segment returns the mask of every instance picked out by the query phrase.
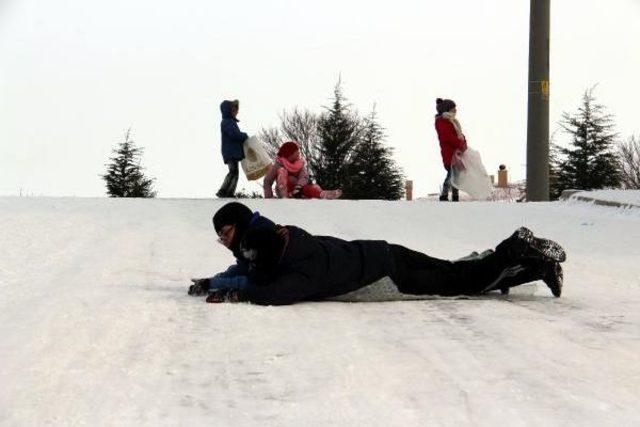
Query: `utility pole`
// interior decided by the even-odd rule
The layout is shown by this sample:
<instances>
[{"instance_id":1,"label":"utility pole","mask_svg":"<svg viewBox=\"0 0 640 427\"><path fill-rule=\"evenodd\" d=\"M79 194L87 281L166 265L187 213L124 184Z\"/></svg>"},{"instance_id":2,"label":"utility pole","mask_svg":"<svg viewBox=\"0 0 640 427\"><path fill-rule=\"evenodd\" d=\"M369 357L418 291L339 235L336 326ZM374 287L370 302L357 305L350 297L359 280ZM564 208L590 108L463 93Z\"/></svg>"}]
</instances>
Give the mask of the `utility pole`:
<instances>
[{"instance_id":1,"label":"utility pole","mask_svg":"<svg viewBox=\"0 0 640 427\"><path fill-rule=\"evenodd\" d=\"M526 196L528 201L549 201L549 95L550 91L549 82L550 6L550 0L530 0L529 66L527 148L527 169Z\"/></svg>"}]
</instances>

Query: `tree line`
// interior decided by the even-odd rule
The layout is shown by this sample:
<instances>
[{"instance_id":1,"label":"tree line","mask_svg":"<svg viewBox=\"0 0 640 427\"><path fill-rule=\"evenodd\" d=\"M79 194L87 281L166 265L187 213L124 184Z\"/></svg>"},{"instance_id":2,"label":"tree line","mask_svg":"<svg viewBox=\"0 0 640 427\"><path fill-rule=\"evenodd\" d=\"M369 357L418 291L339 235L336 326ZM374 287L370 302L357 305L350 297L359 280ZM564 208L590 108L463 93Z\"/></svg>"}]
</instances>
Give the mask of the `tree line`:
<instances>
[{"instance_id":1,"label":"tree line","mask_svg":"<svg viewBox=\"0 0 640 427\"><path fill-rule=\"evenodd\" d=\"M565 189L587 190L604 189L640 189L640 141L633 135L625 141L619 141L619 135L615 130L614 117L595 98L593 87L584 92L578 111L574 113L564 113L560 122L560 129L569 136L569 142L563 146L552 142L550 149L550 198L555 201Z\"/></svg>"},{"instance_id":2,"label":"tree line","mask_svg":"<svg viewBox=\"0 0 640 427\"><path fill-rule=\"evenodd\" d=\"M341 188L345 199L377 199L398 200L404 195L404 174L393 158L393 149L386 145L386 136L383 126L379 123L374 106L369 114L362 116L349 104L339 81L334 88L331 104L318 113L305 109L296 108L281 113L279 126L261 129L259 136L273 158L282 143L289 140L298 142L313 179L323 188ZM615 130L614 117L597 101L592 88L585 91L577 111L573 113L563 113L559 128L570 138L563 146L552 141L550 148L550 197L555 201L565 189L590 190L608 188L640 189L640 139L634 135L623 141ZM106 184L107 194L111 197L155 197L154 179L146 176L140 162L143 149L135 145L129 128L125 134L124 140L115 147L105 174L101 175Z\"/></svg>"}]
</instances>

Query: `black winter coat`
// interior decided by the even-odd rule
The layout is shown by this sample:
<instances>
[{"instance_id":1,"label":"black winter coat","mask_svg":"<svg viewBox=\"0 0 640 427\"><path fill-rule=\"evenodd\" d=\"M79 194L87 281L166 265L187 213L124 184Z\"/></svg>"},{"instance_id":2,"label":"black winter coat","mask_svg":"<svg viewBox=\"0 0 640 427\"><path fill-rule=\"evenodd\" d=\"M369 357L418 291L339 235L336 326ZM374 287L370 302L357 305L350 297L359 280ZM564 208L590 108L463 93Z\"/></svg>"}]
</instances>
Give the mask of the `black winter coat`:
<instances>
[{"instance_id":1,"label":"black winter coat","mask_svg":"<svg viewBox=\"0 0 640 427\"><path fill-rule=\"evenodd\" d=\"M239 226L237 224L237 233L241 231L242 235L253 229L260 228L265 228L276 229L276 224L268 218L261 215L256 211L245 229L240 230ZM236 264L238 268L237 274L245 275L249 275L249 261L245 259L239 247L239 243L231 250L236 260Z\"/></svg>"},{"instance_id":2,"label":"black winter coat","mask_svg":"<svg viewBox=\"0 0 640 427\"><path fill-rule=\"evenodd\" d=\"M329 236L314 236L295 226L287 226L289 234L288 243L274 275L260 283L251 283L242 295L242 299L261 305L283 305L308 300L319 300L347 293L368 285L386 276L393 276L394 268L389 245L386 241L363 240L347 241Z\"/></svg>"}]
</instances>

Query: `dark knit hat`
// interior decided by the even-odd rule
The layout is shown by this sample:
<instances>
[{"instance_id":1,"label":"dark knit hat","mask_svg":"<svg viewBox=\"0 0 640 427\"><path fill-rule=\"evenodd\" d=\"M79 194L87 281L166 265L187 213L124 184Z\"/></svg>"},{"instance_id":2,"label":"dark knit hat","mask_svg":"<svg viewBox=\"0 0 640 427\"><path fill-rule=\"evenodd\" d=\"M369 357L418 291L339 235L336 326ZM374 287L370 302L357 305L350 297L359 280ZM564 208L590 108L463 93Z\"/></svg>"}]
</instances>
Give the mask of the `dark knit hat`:
<instances>
[{"instance_id":1,"label":"dark knit hat","mask_svg":"<svg viewBox=\"0 0 640 427\"><path fill-rule=\"evenodd\" d=\"M453 100L447 99L437 98L436 101L436 108L438 115L440 115L453 109L456 108L456 104Z\"/></svg>"},{"instance_id":2,"label":"dark knit hat","mask_svg":"<svg viewBox=\"0 0 640 427\"><path fill-rule=\"evenodd\" d=\"M290 142L285 142L279 149L277 155L280 157L288 158L289 157L297 151L299 150L299 147L297 143L292 141L288 141Z\"/></svg>"},{"instance_id":3,"label":"dark knit hat","mask_svg":"<svg viewBox=\"0 0 640 427\"><path fill-rule=\"evenodd\" d=\"M247 231L240 245L240 249L244 258L248 260L257 269L261 272L267 273L272 272L276 269L281 257L285 242L283 238L273 228L260 227Z\"/></svg>"},{"instance_id":4,"label":"dark knit hat","mask_svg":"<svg viewBox=\"0 0 640 427\"><path fill-rule=\"evenodd\" d=\"M216 233L220 233L220 230L226 225L235 225L235 230L234 237L230 248L235 251L239 247L239 243L249 227L249 225L253 216L253 212L248 207L241 203L235 202L230 202L221 207L214 215L212 220Z\"/></svg>"},{"instance_id":5,"label":"dark knit hat","mask_svg":"<svg viewBox=\"0 0 640 427\"><path fill-rule=\"evenodd\" d=\"M213 215L213 224L217 234L226 225L244 225L248 226L253 214L253 212L248 207L241 203L235 202L229 202L222 207Z\"/></svg>"}]
</instances>

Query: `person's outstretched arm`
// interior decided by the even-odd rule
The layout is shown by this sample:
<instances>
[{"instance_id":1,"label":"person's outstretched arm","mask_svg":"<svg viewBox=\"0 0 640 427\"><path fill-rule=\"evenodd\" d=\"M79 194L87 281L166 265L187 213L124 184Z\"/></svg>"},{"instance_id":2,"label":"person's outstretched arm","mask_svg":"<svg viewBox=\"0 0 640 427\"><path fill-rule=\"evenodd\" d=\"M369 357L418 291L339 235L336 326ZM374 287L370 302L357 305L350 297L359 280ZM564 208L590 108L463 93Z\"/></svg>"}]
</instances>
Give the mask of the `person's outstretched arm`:
<instances>
[{"instance_id":1,"label":"person's outstretched arm","mask_svg":"<svg viewBox=\"0 0 640 427\"><path fill-rule=\"evenodd\" d=\"M247 275L224 275L224 273L221 273L209 279L209 290L242 290L247 288L249 281Z\"/></svg>"},{"instance_id":2,"label":"person's outstretched arm","mask_svg":"<svg viewBox=\"0 0 640 427\"><path fill-rule=\"evenodd\" d=\"M212 277L191 279L194 284L189 289L189 294L194 295L200 295L217 290L241 290L246 288L249 280L248 275L248 267L246 263L239 259L238 259L236 264L231 265L224 272L218 273Z\"/></svg>"}]
</instances>

